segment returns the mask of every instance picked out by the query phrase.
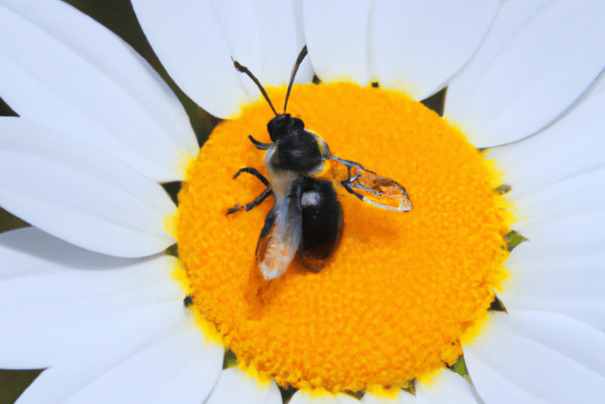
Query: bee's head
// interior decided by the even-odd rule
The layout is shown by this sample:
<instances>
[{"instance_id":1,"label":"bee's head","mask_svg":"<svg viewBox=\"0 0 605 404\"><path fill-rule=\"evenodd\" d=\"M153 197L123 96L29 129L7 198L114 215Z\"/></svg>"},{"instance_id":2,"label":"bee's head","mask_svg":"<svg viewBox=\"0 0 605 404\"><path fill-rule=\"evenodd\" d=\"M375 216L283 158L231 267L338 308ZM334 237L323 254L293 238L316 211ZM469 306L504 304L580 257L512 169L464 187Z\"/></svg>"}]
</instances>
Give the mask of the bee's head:
<instances>
[{"instance_id":1,"label":"bee's head","mask_svg":"<svg viewBox=\"0 0 605 404\"><path fill-rule=\"evenodd\" d=\"M271 140L275 143L289 134L298 134L304 131L304 124L302 120L298 118L293 118L288 114L280 114L282 115L277 115L268 122L267 127Z\"/></svg>"},{"instance_id":2,"label":"bee's head","mask_svg":"<svg viewBox=\"0 0 605 404\"><path fill-rule=\"evenodd\" d=\"M317 139L312 133L304 129L304 124L302 120L297 118L291 118L289 114L282 114L275 117L267 124L271 139L277 145L277 152L274 156L273 164L278 168L302 172L311 171L317 169L324 159L321 152Z\"/></svg>"}]
</instances>

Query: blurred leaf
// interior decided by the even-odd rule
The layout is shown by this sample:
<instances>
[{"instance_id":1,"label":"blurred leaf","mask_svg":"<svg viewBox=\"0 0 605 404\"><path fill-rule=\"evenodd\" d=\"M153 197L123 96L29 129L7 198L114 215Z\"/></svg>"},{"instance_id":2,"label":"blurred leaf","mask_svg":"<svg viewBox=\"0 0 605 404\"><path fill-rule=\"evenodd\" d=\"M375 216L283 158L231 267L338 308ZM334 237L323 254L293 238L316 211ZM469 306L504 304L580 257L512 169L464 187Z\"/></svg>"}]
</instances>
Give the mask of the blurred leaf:
<instances>
[{"instance_id":1,"label":"blurred leaf","mask_svg":"<svg viewBox=\"0 0 605 404\"><path fill-rule=\"evenodd\" d=\"M453 366L452 370L457 373L463 376L467 375L467 371L464 358L462 355L457 362Z\"/></svg>"},{"instance_id":2,"label":"blurred leaf","mask_svg":"<svg viewBox=\"0 0 605 404\"><path fill-rule=\"evenodd\" d=\"M239 362L236 356L231 349L227 348L225 351L223 366L223 370L231 367L237 366Z\"/></svg>"},{"instance_id":3,"label":"blurred leaf","mask_svg":"<svg viewBox=\"0 0 605 404\"><path fill-rule=\"evenodd\" d=\"M512 251L516 246L525 241L528 241L528 239L524 237L517 232L513 230L508 233L504 238L507 243L507 247L508 251Z\"/></svg>"},{"instance_id":4,"label":"blurred leaf","mask_svg":"<svg viewBox=\"0 0 605 404\"><path fill-rule=\"evenodd\" d=\"M0 233L10 230L18 228L28 227L29 225L28 223L20 219L1 208L0 209Z\"/></svg>"},{"instance_id":5,"label":"blurred leaf","mask_svg":"<svg viewBox=\"0 0 605 404\"><path fill-rule=\"evenodd\" d=\"M13 403L21 394L34 380L43 370L4 370L0 369L0 403Z\"/></svg>"}]
</instances>

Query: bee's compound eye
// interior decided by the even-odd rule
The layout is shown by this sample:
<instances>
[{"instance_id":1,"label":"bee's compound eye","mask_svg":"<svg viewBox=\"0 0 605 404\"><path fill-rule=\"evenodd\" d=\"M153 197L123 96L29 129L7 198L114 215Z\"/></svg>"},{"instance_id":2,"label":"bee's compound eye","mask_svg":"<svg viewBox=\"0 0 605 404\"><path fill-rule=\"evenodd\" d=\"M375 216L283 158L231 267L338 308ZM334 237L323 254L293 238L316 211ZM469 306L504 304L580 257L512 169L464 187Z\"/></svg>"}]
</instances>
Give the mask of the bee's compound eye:
<instances>
[{"instance_id":1,"label":"bee's compound eye","mask_svg":"<svg viewBox=\"0 0 605 404\"><path fill-rule=\"evenodd\" d=\"M301 201L302 206L304 207L317 206L321 204L322 202L322 197L320 193L316 191L309 191L304 193L303 193Z\"/></svg>"}]
</instances>

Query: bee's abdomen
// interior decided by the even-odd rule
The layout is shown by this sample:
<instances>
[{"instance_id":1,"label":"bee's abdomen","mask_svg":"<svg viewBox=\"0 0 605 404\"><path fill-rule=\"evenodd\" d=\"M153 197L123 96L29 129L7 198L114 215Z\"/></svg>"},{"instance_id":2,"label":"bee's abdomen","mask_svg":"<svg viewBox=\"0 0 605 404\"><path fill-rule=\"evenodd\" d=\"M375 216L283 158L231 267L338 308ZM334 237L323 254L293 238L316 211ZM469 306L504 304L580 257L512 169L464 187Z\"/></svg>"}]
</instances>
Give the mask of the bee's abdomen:
<instances>
[{"instance_id":1,"label":"bee's abdomen","mask_svg":"<svg viewBox=\"0 0 605 404\"><path fill-rule=\"evenodd\" d=\"M304 177L302 187L302 240L299 252L301 262L310 270L314 272L319 272L333 253L338 245L342 231L343 219L342 209L331 182L317 179L310 177Z\"/></svg>"}]
</instances>

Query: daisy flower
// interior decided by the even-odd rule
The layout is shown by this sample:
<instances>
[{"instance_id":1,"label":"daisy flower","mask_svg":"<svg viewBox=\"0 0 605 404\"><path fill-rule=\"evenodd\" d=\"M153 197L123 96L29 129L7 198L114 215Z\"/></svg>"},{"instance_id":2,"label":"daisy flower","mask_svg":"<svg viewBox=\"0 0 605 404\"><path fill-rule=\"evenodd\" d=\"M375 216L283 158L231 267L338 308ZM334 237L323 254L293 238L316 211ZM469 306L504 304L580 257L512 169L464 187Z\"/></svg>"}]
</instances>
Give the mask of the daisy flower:
<instances>
[{"instance_id":1,"label":"daisy flower","mask_svg":"<svg viewBox=\"0 0 605 404\"><path fill-rule=\"evenodd\" d=\"M0 95L19 116L0 118L0 206L33 226L0 234L1 368L45 369L18 399L18 403L283 403L508 403L512 402L593 403L605 396L605 346L603 253L604 151L602 107L605 98L599 81L605 62L605 3L594 1L385 2L282 2L132 1L135 13L153 49L176 84L203 109L222 119L200 151L184 108L154 70L123 41L92 20L58 0L0 0ZM226 213L230 207L251 202L267 187L251 175L232 178L241 167L252 167L267 176L263 153L247 137L271 144L265 124L275 116L251 79L234 68L233 59L248 68L266 88L273 105L283 105L294 61L305 44L308 49L290 96L287 111L328 142L331 152L404 185L414 208L404 213L379 209L348 194L338 181L338 164L327 164L324 174L334 185L344 221L340 243L323 269L315 274L294 261L282 276L266 282L254 257L258 238L274 202L272 197L248 212ZM439 93L446 96L443 118L418 102ZM183 181L177 208L160 183ZM511 251L510 237L524 240Z\"/></svg>"}]
</instances>

